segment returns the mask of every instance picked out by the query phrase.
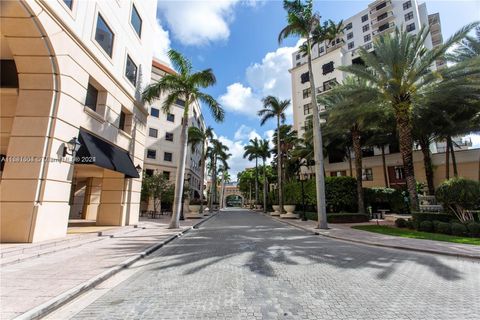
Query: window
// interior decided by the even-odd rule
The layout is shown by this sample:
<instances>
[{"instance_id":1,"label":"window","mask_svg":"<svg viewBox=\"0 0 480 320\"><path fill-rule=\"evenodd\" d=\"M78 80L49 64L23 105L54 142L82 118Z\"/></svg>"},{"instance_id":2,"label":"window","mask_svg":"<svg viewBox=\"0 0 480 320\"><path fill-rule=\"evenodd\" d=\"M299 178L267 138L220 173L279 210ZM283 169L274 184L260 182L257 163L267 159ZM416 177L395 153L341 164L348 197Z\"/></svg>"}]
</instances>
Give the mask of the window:
<instances>
[{"instance_id":1,"label":"window","mask_svg":"<svg viewBox=\"0 0 480 320\"><path fill-rule=\"evenodd\" d=\"M170 172L168 171L163 171L163 178L166 180L170 180Z\"/></svg>"},{"instance_id":2,"label":"window","mask_svg":"<svg viewBox=\"0 0 480 320\"><path fill-rule=\"evenodd\" d=\"M123 131L125 131L125 123L126 115L124 111L122 111L120 112L119 125L119 129Z\"/></svg>"},{"instance_id":3,"label":"window","mask_svg":"<svg viewBox=\"0 0 480 320\"><path fill-rule=\"evenodd\" d=\"M156 150L151 149L147 149L147 158L152 159L156 159Z\"/></svg>"},{"instance_id":4,"label":"window","mask_svg":"<svg viewBox=\"0 0 480 320\"><path fill-rule=\"evenodd\" d=\"M165 138L167 141L172 141L173 143L173 133L167 132L166 131Z\"/></svg>"},{"instance_id":5,"label":"window","mask_svg":"<svg viewBox=\"0 0 480 320\"><path fill-rule=\"evenodd\" d=\"M361 21L364 22L368 20L368 14L366 14L361 17Z\"/></svg>"},{"instance_id":6,"label":"window","mask_svg":"<svg viewBox=\"0 0 480 320\"><path fill-rule=\"evenodd\" d=\"M386 12L382 14L377 17L377 21L383 20L383 19L387 18L388 14L387 12Z\"/></svg>"},{"instance_id":7,"label":"window","mask_svg":"<svg viewBox=\"0 0 480 320\"><path fill-rule=\"evenodd\" d=\"M297 54L296 56L296 60L299 60L300 58L300 54Z\"/></svg>"},{"instance_id":8,"label":"window","mask_svg":"<svg viewBox=\"0 0 480 320\"><path fill-rule=\"evenodd\" d=\"M72 9L73 5L73 0L63 0L63 1L68 8L71 9Z\"/></svg>"},{"instance_id":9,"label":"window","mask_svg":"<svg viewBox=\"0 0 480 320\"><path fill-rule=\"evenodd\" d=\"M193 114L195 119L197 119L198 116L196 111L194 110L193 109Z\"/></svg>"},{"instance_id":10,"label":"window","mask_svg":"<svg viewBox=\"0 0 480 320\"><path fill-rule=\"evenodd\" d=\"M376 7L376 11L377 11L385 7L386 7L387 4L386 1L382 3L377 6Z\"/></svg>"},{"instance_id":11,"label":"window","mask_svg":"<svg viewBox=\"0 0 480 320\"><path fill-rule=\"evenodd\" d=\"M177 99L175 103L180 106L183 107L185 106L185 101L181 99Z\"/></svg>"},{"instance_id":12,"label":"window","mask_svg":"<svg viewBox=\"0 0 480 320\"><path fill-rule=\"evenodd\" d=\"M364 42L369 42L371 39L371 35L369 34L367 35L365 35L364 38Z\"/></svg>"},{"instance_id":13,"label":"window","mask_svg":"<svg viewBox=\"0 0 480 320\"><path fill-rule=\"evenodd\" d=\"M323 65L322 66L322 71L323 75L325 75L334 71L335 67L334 69L334 62L332 61Z\"/></svg>"},{"instance_id":14,"label":"window","mask_svg":"<svg viewBox=\"0 0 480 320\"><path fill-rule=\"evenodd\" d=\"M126 67L125 71L125 75L130 82L135 86L136 85L137 73L137 67L136 65L130 57L131 56L127 55Z\"/></svg>"},{"instance_id":15,"label":"window","mask_svg":"<svg viewBox=\"0 0 480 320\"><path fill-rule=\"evenodd\" d=\"M395 177L396 180L404 180L404 171L403 167L394 167Z\"/></svg>"},{"instance_id":16,"label":"window","mask_svg":"<svg viewBox=\"0 0 480 320\"><path fill-rule=\"evenodd\" d=\"M132 5L131 23L138 36L141 37L142 25L142 20L135 6L136 5Z\"/></svg>"},{"instance_id":17,"label":"window","mask_svg":"<svg viewBox=\"0 0 480 320\"><path fill-rule=\"evenodd\" d=\"M406 1L408 2L404 2L403 5L403 10L407 10L407 9L411 8L412 4L411 1Z\"/></svg>"},{"instance_id":18,"label":"window","mask_svg":"<svg viewBox=\"0 0 480 320\"><path fill-rule=\"evenodd\" d=\"M415 23L410 23L412 24L408 24L406 27L406 31L409 32L414 31L415 29Z\"/></svg>"},{"instance_id":19,"label":"window","mask_svg":"<svg viewBox=\"0 0 480 320\"><path fill-rule=\"evenodd\" d=\"M303 98L305 99L309 97L310 97L311 93L311 88L306 88L308 89L304 89L303 92Z\"/></svg>"},{"instance_id":20,"label":"window","mask_svg":"<svg viewBox=\"0 0 480 320\"><path fill-rule=\"evenodd\" d=\"M85 103L85 105L94 111L96 111L97 102L98 96L98 91L93 85L89 83L88 85L86 98Z\"/></svg>"},{"instance_id":21,"label":"window","mask_svg":"<svg viewBox=\"0 0 480 320\"><path fill-rule=\"evenodd\" d=\"M406 14L405 15L405 21L409 21L409 20L413 19L413 12L413 11Z\"/></svg>"},{"instance_id":22,"label":"window","mask_svg":"<svg viewBox=\"0 0 480 320\"><path fill-rule=\"evenodd\" d=\"M159 118L159 109L155 108L152 107L150 112L151 116L158 118Z\"/></svg>"},{"instance_id":23,"label":"window","mask_svg":"<svg viewBox=\"0 0 480 320\"><path fill-rule=\"evenodd\" d=\"M364 47L366 50L370 50L372 47L372 43L370 42L371 43L367 43Z\"/></svg>"},{"instance_id":24,"label":"window","mask_svg":"<svg viewBox=\"0 0 480 320\"><path fill-rule=\"evenodd\" d=\"M373 181L373 172L371 168L364 168L366 169L362 169L362 180L365 181Z\"/></svg>"},{"instance_id":25,"label":"window","mask_svg":"<svg viewBox=\"0 0 480 320\"><path fill-rule=\"evenodd\" d=\"M347 30L348 30L352 29L352 23L351 22L347 24L345 28Z\"/></svg>"},{"instance_id":26,"label":"window","mask_svg":"<svg viewBox=\"0 0 480 320\"><path fill-rule=\"evenodd\" d=\"M149 136L152 137L157 138L158 136L158 130L153 128L149 128Z\"/></svg>"},{"instance_id":27,"label":"window","mask_svg":"<svg viewBox=\"0 0 480 320\"><path fill-rule=\"evenodd\" d=\"M366 32L370 29L368 24L367 24L363 26L362 29L363 32Z\"/></svg>"},{"instance_id":28,"label":"window","mask_svg":"<svg viewBox=\"0 0 480 320\"><path fill-rule=\"evenodd\" d=\"M1 61L0 68L0 75L1 73L0 81L0 87L7 88L17 88L19 87L18 78L18 74L15 62L14 60L6 60L2 59Z\"/></svg>"},{"instance_id":29,"label":"window","mask_svg":"<svg viewBox=\"0 0 480 320\"><path fill-rule=\"evenodd\" d=\"M344 170L342 171L334 171L330 172L330 176L333 177L334 177L346 176L346 171Z\"/></svg>"},{"instance_id":30,"label":"window","mask_svg":"<svg viewBox=\"0 0 480 320\"><path fill-rule=\"evenodd\" d=\"M308 82L309 82L309 72L304 72L306 73L301 74L301 82L302 84Z\"/></svg>"},{"instance_id":31,"label":"window","mask_svg":"<svg viewBox=\"0 0 480 320\"><path fill-rule=\"evenodd\" d=\"M323 83L323 87L324 91L327 91L331 89L337 84L339 83L337 82L336 78L333 78L333 79L326 81Z\"/></svg>"},{"instance_id":32,"label":"window","mask_svg":"<svg viewBox=\"0 0 480 320\"><path fill-rule=\"evenodd\" d=\"M351 32L347 34L347 40L349 40L353 38L353 32Z\"/></svg>"},{"instance_id":33,"label":"window","mask_svg":"<svg viewBox=\"0 0 480 320\"><path fill-rule=\"evenodd\" d=\"M167 116L167 121L172 122L174 122L175 118L175 115L171 113L168 113Z\"/></svg>"},{"instance_id":34,"label":"window","mask_svg":"<svg viewBox=\"0 0 480 320\"><path fill-rule=\"evenodd\" d=\"M348 49L352 49L354 46L354 42L350 42L349 44L348 42Z\"/></svg>"},{"instance_id":35,"label":"window","mask_svg":"<svg viewBox=\"0 0 480 320\"><path fill-rule=\"evenodd\" d=\"M378 30L378 32L381 32L389 28L390 27L389 23L388 23L381 25Z\"/></svg>"},{"instance_id":36,"label":"window","mask_svg":"<svg viewBox=\"0 0 480 320\"><path fill-rule=\"evenodd\" d=\"M152 176L154 172L154 170L152 169L146 169L145 171L145 175L148 176Z\"/></svg>"},{"instance_id":37,"label":"window","mask_svg":"<svg viewBox=\"0 0 480 320\"><path fill-rule=\"evenodd\" d=\"M173 157L172 153L168 152L164 152L164 161L168 161L170 162L172 161L172 157Z\"/></svg>"},{"instance_id":38,"label":"window","mask_svg":"<svg viewBox=\"0 0 480 320\"><path fill-rule=\"evenodd\" d=\"M101 15L99 13L97 20L97 24L96 28L95 39L99 45L103 48L106 53L111 57L112 55L114 39L114 34Z\"/></svg>"},{"instance_id":39,"label":"window","mask_svg":"<svg viewBox=\"0 0 480 320\"><path fill-rule=\"evenodd\" d=\"M319 53L323 53L325 50L324 46L319 46Z\"/></svg>"},{"instance_id":40,"label":"window","mask_svg":"<svg viewBox=\"0 0 480 320\"><path fill-rule=\"evenodd\" d=\"M309 104L305 104L303 107L304 111L304 115L308 115L311 114L312 110L312 107L311 103L307 103Z\"/></svg>"}]
</instances>

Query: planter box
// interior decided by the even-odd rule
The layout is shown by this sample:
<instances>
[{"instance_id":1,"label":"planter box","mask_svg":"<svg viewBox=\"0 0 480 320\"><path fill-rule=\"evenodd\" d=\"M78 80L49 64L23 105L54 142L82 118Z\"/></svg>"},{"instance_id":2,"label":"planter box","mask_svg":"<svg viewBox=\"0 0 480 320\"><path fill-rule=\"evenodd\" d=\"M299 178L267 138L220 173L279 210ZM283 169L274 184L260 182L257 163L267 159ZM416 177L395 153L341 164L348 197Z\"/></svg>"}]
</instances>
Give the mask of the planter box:
<instances>
[{"instance_id":1,"label":"planter box","mask_svg":"<svg viewBox=\"0 0 480 320\"><path fill-rule=\"evenodd\" d=\"M275 212L271 212L270 215L273 216L280 216L280 206L278 205L272 205L272 207L274 211Z\"/></svg>"}]
</instances>

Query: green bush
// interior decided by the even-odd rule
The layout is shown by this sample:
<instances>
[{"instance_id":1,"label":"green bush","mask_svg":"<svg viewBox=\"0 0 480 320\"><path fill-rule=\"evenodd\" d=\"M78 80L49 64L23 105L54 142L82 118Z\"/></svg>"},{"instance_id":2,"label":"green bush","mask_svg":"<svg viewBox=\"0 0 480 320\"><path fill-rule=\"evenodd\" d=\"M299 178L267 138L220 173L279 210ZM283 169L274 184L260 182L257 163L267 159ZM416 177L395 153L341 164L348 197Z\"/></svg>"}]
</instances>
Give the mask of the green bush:
<instances>
[{"instance_id":1,"label":"green bush","mask_svg":"<svg viewBox=\"0 0 480 320\"><path fill-rule=\"evenodd\" d=\"M378 212L378 209L389 209L393 213L408 213L408 209L404 201L404 198L400 190L389 188L365 188L364 190L365 206L372 206L372 212Z\"/></svg>"},{"instance_id":2,"label":"green bush","mask_svg":"<svg viewBox=\"0 0 480 320\"><path fill-rule=\"evenodd\" d=\"M434 230L436 233L449 234L451 233L451 230L450 223L438 221L438 223L434 226Z\"/></svg>"},{"instance_id":3,"label":"green bush","mask_svg":"<svg viewBox=\"0 0 480 320\"><path fill-rule=\"evenodd\" d=\"M474 216L467 210L474 210L480 207L480 181L469 180L464 178L454 178L445 181L440 185L436 191L436 197L446 210L450 210L462 222L474 221Z\"/></svg>"},{"instance_id":4,"label":"green bush","mask_svg":"<svg viewBox=\"0 0 480 320\"><path fill-rule=\"evenodd\" d=\"M467 226L468 232L470 236L475 237L480 237L480 223L474 222L470 222Z\"/></svg>"},{"instance_id":5,"label":"green bush","mask_svg":"<svg viewBox=\"0 0 480 320\"><path fill-rule=\"evenodd\" d=\"M463 224L455 222L451 224L451 231L452 235L458 236L462 236L466 235L467 231L467 227Z\"/></svg>"},{"instance_id":6,"label":"green bush","mask_svg":"<svg viewBox=\"0 0 480 320\"><path fill-rule=\"evenodd\" d=\"M326 198L327 212L357 212L357 201L356 182L355 178L344 176L339 177L326 177L325 182ZM316 206L316 187L314 179L312 179L305 182L306 205ZM298 203L299 205L301 202L301 196Z\"/></svg>"},{"instance_id":7,"label":"green bush","mask_svg":"<svg viewBox=\"0 0 480 320\"><path fill-rule=\"evenodd\" d=\"M368 216L366 214L352 213L331 213L327 214L327 222L330 223L355 223L368 222L369 220ZM306 212L306 216L308 220L312 220L314 221L318 220L316 212Z\"/></svg>"},{"instance_id":8,"label":"green bush","mask_svg":"<svg viewBox=\"0 0 480 320\"><path fill-rule=\"evenodd\" d=\"M283 190L284 196L284 204L289 205L301 205L302 201L301 186L300 182L296 181L288 181L288 182L284 184Z\"/></svg>"},{"instance_id":9,"label":"green bush","mask_svg":"<svg viewBox=\"0 0 480 320\"><path fill-rule=\"evenodd\" d=\"M411 219L407 219L409 220L406 220L406 225L405 227L409 229L414 229L413 221Z\"/></svg>"},{"instance_id":10,"label":"green bush","mask_svg":"<svg viewBox=\"0 0 480 320\"><path fill-rule=\"evenodd\" d=\"M432 232L433 230L433 223L430 221L422 221L419 225L418 230L421 231L428 232Z\"/></svg>"},{"instance_id":11,"label":"green bush","mask_svg":"<svg viewBox=\"0 0 480 320\"><path fill-rule=\"evenodd\" d=\"M438 213L415 212L413 212L412 215L412 219L416 222L420 223L424 221L429 221L434 222L432 221L449 222L453 219L455 219L452 215L448 214Z\"/></svg>"},{"instance_id":12,"label":"green bush","mask_svg":"<svg viewBox=\"0 0 480 320\"><path fill-rule=\"evenodd\" d=\"M395 220L395 225L399 228L406 228L407 226L407 222L406 220L402 218L399 218Z\"/></svg>"}]
</instances>

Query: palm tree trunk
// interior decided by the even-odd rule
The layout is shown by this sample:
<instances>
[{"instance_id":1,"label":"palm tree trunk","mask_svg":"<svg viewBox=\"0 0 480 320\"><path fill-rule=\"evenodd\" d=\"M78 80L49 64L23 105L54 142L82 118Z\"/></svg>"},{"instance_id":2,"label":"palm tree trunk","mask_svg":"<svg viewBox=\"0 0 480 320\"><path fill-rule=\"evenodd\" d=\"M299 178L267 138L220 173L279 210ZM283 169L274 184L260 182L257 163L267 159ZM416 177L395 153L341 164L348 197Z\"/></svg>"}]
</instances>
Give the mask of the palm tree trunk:
<instances>
[{"instance_id":1,"label":"palm tree trunk","mask_svg":"<svg viewBox=\"0 0 480 320\"><path fill-rule=\"evenodd\" d=\"M267 213L267 186L266 173L266 169L265 158L263 158L263 177L264 181L263 188L263 212L266 213Z\"/></svg>"},{"instance_id":2,"label":"palm tree trunk","mask_svg":"<svg viewBox=\"0 0 480 320\"><path fill-rule=\"evenodd\" d=\"M314 150L315 169L316 191L317 212L318 218L318 228L323 229L328 229L326 210L325 183L324 170L323 145L319 114L319 110L316 99L316 91L313 73L311 51L311 39L307 40L309 78L310 82L311 96L311 101L313 109L313 128Z\"/></svg>"},{"instance_id":3,"label":"palm tree trunk","mask_svg":"<svg viewBox=\"0 0 480 320\"><path fill-rule=\"evenodd\" d=\"M220 208L223 208L224 193L225 187L225 172L223 172L222 175L221 188L220 199L219 204Z\"/></svg>"},{"instance_id":4,"label":"palm tree trunk","mask_svg":"<svg viewBox=\"0 0 480 320\"><path fill-rule=\"evenodd\" d=\"M455 154L454 148L454 144L451 138L452 137L449 137L450 141L450 150L452 159L452 163L453 167L454 177L458 177L458 169Z\"/></svg>"},{"instance_id":5,"label":"palm tree trunk","mask_svg":"<svg viewBox=\"0 0 480 320\"><path fill-rule=\"evenodd\" d=\"M201 168L201 172L200 176L201 176L200 195L201 199L200 210L201 215L204 211L204 207L203 203L204 195L204 185L205 165L206 160L205 149L205 142L203 142L202 149L202 160L201 158L202 163Z\"/></svg>"},{"instance_id":6,"label":"palm tree trunk","mask_svg":"<svg viewBox=\"0 0 480 320\"><path fill-rule=\"evenodd\" d=\"M216 169L216 157L215 155L213 159L212 172L212 179L211 190L210 199L211 197L210 203L211 201L210 212L214 211L213 210L213 207L215 203L216 195L216 174L217 176Z\"/></svg>"},{"instance_id":7,"label":"palm tree trunk","mask_svg":"<svg viewBox=\"0 0 480 320\"><path fill-rule=\"evenodd\" d=\"M353 146L355 155L355 160L356 178L357 186L358 208L358 213L365 213L364 204L363 192L362 177L362 161L361 138L358 130L354 129L351 130Z\"/></svg>"},{"instance_id":8,"label":"palm tree trunk","mask_svg":"<svg viewBox=\"0 0 480 320\"><path fill-rule=\"evenodd\" d=\"M170 229L175 229L179 228L179 221L182 205L183 207L183 198L184 178L186 162L187 151L188 145L188 113L189 107L187 98L186 100L183 118L182 121L182 127L180 139L180 151L177 168L176 177L176 181L174 195L174 200L172 216L169 226Z\"/></svg>"},{"instance_id":9,"label":"palm tree trunk","mask_svg":"<svg viewBox=\"0 0 480 320\"><path fill-rule=\"evenodd\" d=\"M410 203L411 208L416 212L418 208L418 199L416 189L416 182L414 173L413 156L413 144L412 129L411 120L406 116L401 114L397 116L397 122L399 133L399 137L400 151L402 155L405 176L407 185L407 189L409 193Z\"/></svg>"},{"instance_id":10,"label":"palm tree trunk","mask_svg":"<svg viewBox=\"0 0 480 320\"><path fill-rule=\"evenodd\" d=\"M277 165L278 183L278 188L280 213L281 215L283 212L283 198L282 171L282 158L281 147L280 126L280 118L277 114L277 157L278 161Z\"/></svg>"},{"instance_id":11,"label":"palm tree trunk","mask_svg":"<svg viewBox=\"0 0 480 320\"><path fill-rule=\"evenodd\" d=\"M446 162L446 175L445 177L447 180L450 179L450 140L447 136L446 142L446 146L445 153L446 159L445 164Z\"/></svg>"},{"instance_id":12,"label":"palm tree trunk","mask_svg":"<svg viewBox=\"0 0 480 320\"><path fill-rule=\"evenodd\" d=\"M429 145L429 141L428 137L422 137L419 139L419 143L423 154L424 165L427 184L429 195L434 195L435 191L434 186L434 176L433 167Z\"/></svg>"},{"instance_id":13,"label":"palm tree trunk","mask_svg":"<svg viewBox=\"0 0 480 320\"><path fill-rule=\"evenodd\" d=\"M352 177L353 177L353 170L352 159L351 155L350 148L347 147L347 156L349 163L349 176Z\"/></svg>"},{"instance_id":14,"label":"palm tree trunk","mask_svg":"<svg viewBox=\"0 0 480 320\"><path fill-rule=\"evenodd\" d=\"M382 161L383 171L385 187L388 187L388 178L386 162L385 151L385 146L383 145L382 144L381 149Z\"/></svg>"},{"instance_id":15,"label":"palm tree trunk","mask_svg":"<svg viewBox=\"0 0 480 320\"><path fill-rule=\"evenodd\" d=\"M256 156L255 161L255 205L258 205L258 199L259 201L258 194L258 163L258 159Z\"/></svg>"}]
</instances>

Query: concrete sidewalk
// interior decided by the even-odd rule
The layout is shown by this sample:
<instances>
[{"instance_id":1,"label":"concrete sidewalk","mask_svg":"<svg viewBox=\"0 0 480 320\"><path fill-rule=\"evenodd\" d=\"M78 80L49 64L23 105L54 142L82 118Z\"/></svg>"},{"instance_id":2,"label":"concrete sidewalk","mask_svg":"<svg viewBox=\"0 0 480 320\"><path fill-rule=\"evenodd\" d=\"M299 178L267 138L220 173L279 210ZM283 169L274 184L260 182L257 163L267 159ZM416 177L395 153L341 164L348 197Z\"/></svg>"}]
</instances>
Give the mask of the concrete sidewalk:
<instances>
[{"instance_id":1,"label":"concrete sidewalk","mask_svg":"<svg viewBox=\"0 0 480 320\"><path fill-rule=\"evenodd\" d=\"M314 233L336 239L376 246L423 252L447 255L452 256L475 259L480 259L480 246L430 240L416 239L406 238L386 235L350 228L354 225L376 224L377 222L353 224L329 224L330 229L326 230L317 229L317 221L302 221L299 219L281 219L277 217L271 217L271 218Z\"/></svg>"},{"instance_id":2,"label":"concrete sidewalk","mask_svg":"<svg viewBox=\"0 0 480 320\"><path fill-rule=\"evenodd\" d=\"M169 217L158 219L146 219L140 221L137 228L129 227L118 228L100 236L87 234L83 237L75 237L75 246L60 248L56 251L35 257L25 256L19 261L2 265L0 272L0 295L1 319L11 319L17 317L24 319L34 318L43 313L50 308L56 307L60 304L108 278L130 264L162 246L176 237L209 218L181 221L181 229L167 229ZM7 251L15 249L14 245L1 248ZM31 255L28 245L22 245L26 252ZM39 244L30 244L36 249Z\"/></svg>"}]
</instances>

